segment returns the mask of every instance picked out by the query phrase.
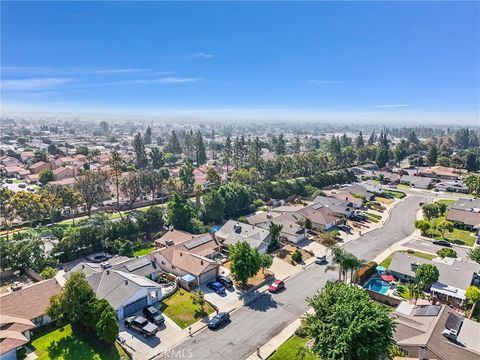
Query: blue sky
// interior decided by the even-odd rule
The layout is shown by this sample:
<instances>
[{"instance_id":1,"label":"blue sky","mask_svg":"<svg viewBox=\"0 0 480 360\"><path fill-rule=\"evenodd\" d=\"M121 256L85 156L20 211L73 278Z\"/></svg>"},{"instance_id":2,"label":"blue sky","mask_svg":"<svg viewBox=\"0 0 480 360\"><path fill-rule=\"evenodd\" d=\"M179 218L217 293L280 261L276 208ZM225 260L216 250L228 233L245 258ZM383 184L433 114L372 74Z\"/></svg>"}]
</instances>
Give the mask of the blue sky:
<instances>
[{"instance_id":1,"label":"blue sky","mask_svg":"<svg viewBox=\"0 0 480 360\"><path fill-rule=\"evenodd\" d=\"M2 102L4 109L15 111L49 111L203 115L226 117L244 116L367 120L372 119L443 121L479 123L480 74L479 43L480 10L478 2L407 2L267 3L54 2L2 2L1 27Z\"/></svg>"}]
</instances>

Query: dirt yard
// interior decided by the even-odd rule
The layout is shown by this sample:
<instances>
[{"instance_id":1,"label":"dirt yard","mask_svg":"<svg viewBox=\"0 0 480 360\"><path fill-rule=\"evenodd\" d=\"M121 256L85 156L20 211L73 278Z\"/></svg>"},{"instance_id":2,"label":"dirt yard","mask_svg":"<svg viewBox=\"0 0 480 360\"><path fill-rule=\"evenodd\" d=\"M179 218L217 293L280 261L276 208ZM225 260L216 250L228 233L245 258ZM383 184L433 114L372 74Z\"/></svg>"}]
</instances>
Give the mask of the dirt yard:
<instances>
[{"instance_id":1,"label":"dirt yard","mask_svg":"<svg viewBox=\"0 0 480 360\"><path fill-rule=\"evenodd\" d=\"M297 248L294 246L289 244L285 244L283 247L278 250L277 250L272 254L287 262L288 263L294 265L292 264L299 265L293 262L291 257ZM312 256L310 253L302 249L298 249L301 253L303 262ZM302 264L301 262L300 265Z\"/></svg>"}]
</instances>

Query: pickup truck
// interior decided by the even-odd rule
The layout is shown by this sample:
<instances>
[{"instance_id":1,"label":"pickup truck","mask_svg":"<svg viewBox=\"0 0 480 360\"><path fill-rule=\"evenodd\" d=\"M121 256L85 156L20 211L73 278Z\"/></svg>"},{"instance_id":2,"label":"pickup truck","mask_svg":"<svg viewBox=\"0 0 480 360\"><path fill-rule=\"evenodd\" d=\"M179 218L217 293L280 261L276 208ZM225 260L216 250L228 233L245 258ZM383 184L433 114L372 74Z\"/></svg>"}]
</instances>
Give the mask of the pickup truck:
<instances>
[{"instance_id":1,"label":"pickup truck","mask_svg":"<svg viewBox=\"0 0 480 360\"><path fill-rule=\"evenodd\" d=\"M154 336L158 331L158 326L150 322L146 319L144 317L138 316L133 316L135 317L130 317L126 319L125 320L125 324L126 328L131 329L141 334L146 338L152 336Z\"/></svg>"}]
</instances>

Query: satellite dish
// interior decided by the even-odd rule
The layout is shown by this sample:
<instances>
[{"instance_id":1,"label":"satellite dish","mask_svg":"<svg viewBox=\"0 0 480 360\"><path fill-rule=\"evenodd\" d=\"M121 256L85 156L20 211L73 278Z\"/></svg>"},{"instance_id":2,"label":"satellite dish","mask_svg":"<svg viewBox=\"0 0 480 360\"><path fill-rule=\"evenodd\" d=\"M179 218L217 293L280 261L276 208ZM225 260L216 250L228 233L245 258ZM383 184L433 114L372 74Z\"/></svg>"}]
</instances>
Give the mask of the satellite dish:
<instances>
[{"instance_id":1,"label":"satellite dish","mask_svg":"<svg viewBox=\"0 0 480 360\"><path fill-rule=\"evenodd\" d=\"M16 270L16 272L15 270L13 274L16 276L18 276L22 273L21 272L20 270Z\"/></svg>"}]
</instances>

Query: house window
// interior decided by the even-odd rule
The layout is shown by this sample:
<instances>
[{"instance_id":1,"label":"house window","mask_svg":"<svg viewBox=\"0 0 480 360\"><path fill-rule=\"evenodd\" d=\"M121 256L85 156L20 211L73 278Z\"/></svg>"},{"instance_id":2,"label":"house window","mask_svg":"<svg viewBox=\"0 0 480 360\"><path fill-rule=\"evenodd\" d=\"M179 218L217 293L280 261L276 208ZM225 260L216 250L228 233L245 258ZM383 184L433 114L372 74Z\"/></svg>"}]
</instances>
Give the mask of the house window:
<instances>
[{"instance_id":1,"label":"house window","mask_svg":"<svg viewBox=\"0 0 480 360\"><path fill-rule=\"evenodd\" d=\"M165 265L165 262L163 261L160 262L162 263L160 264Z\"/></svg>"},{"instance_id":2,"label":"house window","mask_svg":"<svg viewBox=\"0 0 480 360\"><path fill-rule=\"evenodd\" d=\"M175 269L175 266L172 265L171 268L174 269Z\"/></svg>"}]
</instances>

